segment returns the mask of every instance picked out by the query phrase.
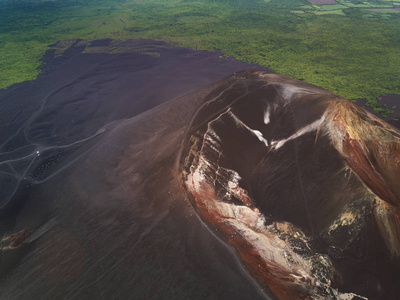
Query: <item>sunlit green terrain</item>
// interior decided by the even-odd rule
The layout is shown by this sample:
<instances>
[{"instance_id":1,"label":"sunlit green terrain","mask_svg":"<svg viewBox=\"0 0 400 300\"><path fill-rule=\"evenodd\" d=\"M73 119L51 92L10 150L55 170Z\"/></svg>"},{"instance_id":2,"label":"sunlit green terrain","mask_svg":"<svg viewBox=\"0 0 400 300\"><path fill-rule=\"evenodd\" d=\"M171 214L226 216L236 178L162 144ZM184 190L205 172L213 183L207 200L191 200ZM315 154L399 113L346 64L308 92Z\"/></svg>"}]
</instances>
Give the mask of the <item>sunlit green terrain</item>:
<instances>
[{"instance_id":1,"label":"sunlit green terrain","mask_svg":"<svg viewBox=\"0 0 400 300\"><path fill-rule=\"evenodd\" d=\"M154 38L174 42L194 49L217 50L241 60L271 67L273 71L317 85L350 99L362 98L367 100L370 106L378 107L377 97L389 94L398 94L400 85L400 0L371 0L367 1L349 0L339 0L337 5L313 5L306 0L145 0L132 2L119 0L0 0L0 88L5 88L14 83L35 79L38 74L39 61L50 44L67 39L89 39L110 38L117 39L140 38Z\"/></svg>"}]
</instances>

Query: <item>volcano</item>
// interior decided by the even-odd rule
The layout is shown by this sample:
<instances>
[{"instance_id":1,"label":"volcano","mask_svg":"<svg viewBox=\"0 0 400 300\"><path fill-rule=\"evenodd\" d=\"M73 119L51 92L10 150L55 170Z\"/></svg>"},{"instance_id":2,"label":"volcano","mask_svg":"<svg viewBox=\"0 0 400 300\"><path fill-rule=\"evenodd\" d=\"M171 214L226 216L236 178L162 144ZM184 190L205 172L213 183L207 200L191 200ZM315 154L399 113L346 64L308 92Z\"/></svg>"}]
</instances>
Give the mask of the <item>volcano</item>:
<instances>
[{"instance_id":1,"label":"volcano","mask_svg":"<svg viewBox=\"0 0 400 300\"><path fill-rule=\"evenodd\" d=\"M399 131L352 103L320 88L276 74L256 71L238 72L221 82L213 92L207 95L190 122L185 135L180 162L183 185L198 213L234 247L249 270L259 281L268 285L279 299L325 299L394 298L399 294L397 261L399 254L399 217L400 191L398 183L400 172Z\"/></svg>"},{"instance_id":2,"label":"volcano","mask_svg":"<svg viewBox=\"0 0 400 300\"><path fill-rule=\"evenodd\" d=\"M111 79L106 82L95 65L92 74L100 84L94 86L85 82L90 76L82 76L79 81L70 81L49 95L54 101L43 105L9 141L25 140L17 152L4 152L3 156L14 154L1 164L17 174L19 165L25 171L13 196L1 209L2 219L0 296L6 299L108 299L112 298L159 299L396 299L400 294L400 185L400 132L396 128L349 101L318 87L265 70L247 70L234 73L219 81L200 87L195 84L177 98L173 89L154 88L157 103L150 108L142 101L134 115L127 115L127 103L117 109L124 118L113 117L111 104L87 105L85 96L77 96L75 86L85 86L88 91L109 90L108 82L119 82L108 59L104 64ZM148 70L158 70L165 65L152 62L149 68L138 68L142 78ZM69 117L80 113L92 117L94 121L74 118L73 127ZM55 106L60 99L70 99L62 105L68 112ZM192 66L192 55L185 52L187 65ZM168 92L164 101L159 100L164 90ZM143 96L138 82L136 94ZM58 138L61 131L66 142ZM130 87L125 80L124 91Z\"/></svg>"}]
</instances>

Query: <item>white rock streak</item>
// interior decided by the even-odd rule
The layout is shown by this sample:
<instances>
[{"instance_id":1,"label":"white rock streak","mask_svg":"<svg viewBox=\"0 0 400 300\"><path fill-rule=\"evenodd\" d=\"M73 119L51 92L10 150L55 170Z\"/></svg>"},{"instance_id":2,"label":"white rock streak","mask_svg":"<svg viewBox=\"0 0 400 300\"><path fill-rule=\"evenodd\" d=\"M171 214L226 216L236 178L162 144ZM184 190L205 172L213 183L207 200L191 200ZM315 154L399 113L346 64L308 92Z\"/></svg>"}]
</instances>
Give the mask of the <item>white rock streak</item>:
<instances>
[{"instance_id":1,"label":"white rock streak","mask_svg":"<svg viewBox=\"0 0 400 300\"><path fill-rule=\"evenodd\" d=\"M236 124L242 126L251 132L262 142L268 147L269 145L268 141L264 138L262 133L260 131L251 129L249 126L248 126L242 121L231 111L229 111L229 115L235 120Z\"/></svg>"},{"instance_id":2,"label":"white rock streak","mask_svg":"<svg viewBox=\"0 0 400 300\"><path fill-rule=\"evenodd\" d=\"M270 122L270 118L271 110L269 105L264 113L264 124L269 124Z\"/></svg>"},{"instance_id":3,"label":"white rock streak","mask_svg":"<svg viewBox=\"0 0 400 300\"><path fill-rule=\"evenodd\" d=\"M322 125L326 118L326 114L324 114L321 118L306 126L302 128L295 133L288 137L288 138L277 141L272 141L271 144L273 148L273 150L276 150L280 148L287 142L294 139L299 137L309 132L316 130Z\"/></svg>"},{"instance_id":4,"label":"white rock streak","mask_svg":"<svg viewBox=\"0 0 400 300\"><path fill-rule=\"evenodd\" d=\"M236 124L245 128L258 138L260 142L264 143L267 147L271 145L275 151L280 148L287 142L294 139L299 137L307 133L318 129L322 125L326 118L326 113L319 119L310 124L305 126L287 138L277 141L272 141L270 144L267 139L265 139L263 135L260 131L252 129L241 120L230 110L226 112L234 119ZM267 124L270 120L270 109L268 108L264 115L264 123Z\"/></svg>"}]
</instances>

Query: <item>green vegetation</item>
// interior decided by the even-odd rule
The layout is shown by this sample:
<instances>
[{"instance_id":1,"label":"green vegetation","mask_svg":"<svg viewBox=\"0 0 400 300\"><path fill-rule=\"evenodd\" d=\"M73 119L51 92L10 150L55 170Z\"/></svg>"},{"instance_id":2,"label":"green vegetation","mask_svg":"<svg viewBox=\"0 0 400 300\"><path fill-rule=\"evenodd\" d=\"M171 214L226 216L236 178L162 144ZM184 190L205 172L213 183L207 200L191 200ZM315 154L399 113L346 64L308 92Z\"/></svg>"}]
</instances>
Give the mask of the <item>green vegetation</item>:
<instances>
[{"instance_id":1,"label":"green vegetation","mask_svg":"<svg viewBox=\"0 0 400 300\"><path fill-rule=\"evenodd\" d=\"M368 1L348 0L339 0L339 5L320 6L312 5L305 0L144 0L135 2L116 0L0 0L0 89L15 83L34 79L38 74L37 68L47 46L59 40L80 38L84 39L111 38L116 39L139 38L155 38L173 42L196 49L217 50L241 60L271 67L276 72L320 86L349 99L363 98L378 112L387 113L387 109L381 107L376 99L382 95L400 93L400 1L372 0Z\"/></svg>"}]
</instances>

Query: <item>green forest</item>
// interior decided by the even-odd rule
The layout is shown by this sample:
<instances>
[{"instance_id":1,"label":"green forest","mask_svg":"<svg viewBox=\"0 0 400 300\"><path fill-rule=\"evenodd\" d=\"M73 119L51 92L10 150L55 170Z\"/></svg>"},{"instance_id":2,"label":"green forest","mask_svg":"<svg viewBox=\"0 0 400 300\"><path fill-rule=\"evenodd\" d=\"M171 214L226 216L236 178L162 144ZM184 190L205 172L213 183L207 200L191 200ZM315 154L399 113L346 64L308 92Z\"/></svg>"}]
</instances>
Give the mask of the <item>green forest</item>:
<instances>
[{"instance_id":1,"label":"green forest","mask_svg":"<svg viewBox=\"0 0 400 300\"><path fill-rule=\"evenodd\" d=\"M270 67L275 72L320 86L350 100L362 98L379 113L387 114L389 108L381 107L377 99L383 95L400 93L400 0L391 1L377 0L364 1L352 0L337 0L337 5L315 5L306 0L145 0L132 2L116 0L0 0L0 88L6 88L12 84L35 79L39 71L40 59L50 44L67 39L92 39L107 38L118 39L149 38L163 40L194 49L221 51L225 56Z\"/></svg>"}]
</instances>

